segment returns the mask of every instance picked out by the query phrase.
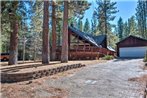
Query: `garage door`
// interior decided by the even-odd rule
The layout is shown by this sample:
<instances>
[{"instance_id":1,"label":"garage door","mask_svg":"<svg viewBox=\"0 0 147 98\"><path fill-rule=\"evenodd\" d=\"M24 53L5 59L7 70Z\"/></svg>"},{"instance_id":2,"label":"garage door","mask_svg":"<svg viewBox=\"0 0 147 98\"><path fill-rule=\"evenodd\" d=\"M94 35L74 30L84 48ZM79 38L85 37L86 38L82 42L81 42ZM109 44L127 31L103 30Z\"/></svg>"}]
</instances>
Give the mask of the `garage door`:
<instances>
[{"instance_id":1,"label":"garage door","mask_svg":"<svg viewBox=\"0 0 147 98\"><path fill-rule=\"evenodd\" d=\"M138 57L144 57L145 53L147 49L147 47L124 47L126 48L121 48L119 49L119 53L120 57L135 57L133 58Z\"/></svg>"}]
</instances>

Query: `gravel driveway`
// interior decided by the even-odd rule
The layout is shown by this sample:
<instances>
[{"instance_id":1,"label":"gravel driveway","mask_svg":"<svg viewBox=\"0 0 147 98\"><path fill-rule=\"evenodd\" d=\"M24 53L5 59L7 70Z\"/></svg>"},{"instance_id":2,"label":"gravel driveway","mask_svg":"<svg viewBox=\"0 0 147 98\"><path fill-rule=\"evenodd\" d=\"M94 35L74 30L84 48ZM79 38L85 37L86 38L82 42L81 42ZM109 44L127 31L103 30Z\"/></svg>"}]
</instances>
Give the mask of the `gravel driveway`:
<instances>
[{"instance_id":1,"label":"gravel driveway","mask_svg":"<svg viewBox=\"0 0 147 98\"><path fill-rule=\"evenodd\" d=\"M143 74L147 73L140 68L140 67L142 63L142 59L114 59L116 60L112 60L105 63L96 64L91 66L88 66L84 68L80 71L74 74L67 77L64 77L59 79L53 80L49 78L47 79L45 83L49 86L64 88L68 90L69 92L69 98L142 98L140 92L139 94L139 90L143 87L141 85L136 82L130 81L127 80L130 78L131 78L139 76L142 74Z\"/></svg>"}]
</instances>

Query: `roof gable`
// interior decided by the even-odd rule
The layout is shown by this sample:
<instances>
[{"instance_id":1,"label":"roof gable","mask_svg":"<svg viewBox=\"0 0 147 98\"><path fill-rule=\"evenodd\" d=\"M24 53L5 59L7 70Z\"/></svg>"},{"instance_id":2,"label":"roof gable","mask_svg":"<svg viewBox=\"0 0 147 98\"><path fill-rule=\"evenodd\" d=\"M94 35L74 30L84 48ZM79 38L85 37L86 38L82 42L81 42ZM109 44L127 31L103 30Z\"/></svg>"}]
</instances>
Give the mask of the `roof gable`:
<instances>
[{"instance_id":1,"label":"roof gable","mask_svg":"<svg viewBox=\"0 0 147 98\"><path fill-rule=\"evenodd\" d=\"M69 31L70 29L71 31L85 40L98 47L101 47L102 42L106 39L106 35L93 36L89 34L87 34L73 27L69 27Z\"/></svg>"},{"instance_id":2,"label":"roof gable","mask_svg":"<svg viewBox=\"0 0 147 98\"><path fill-rule=\"evenodd\" d=\"M104 40L105 42L106 36L107 35L100 35L98 36L93 36L93 37L96 42L96 43L101 45L103 42Z\"/></svg>"},{"instance_id":3,"label":"roof gable","mask_svg":"<svg viewBox=\"0 0 147 98\"><path fill-rule=\"evenodd\" d=\"M132 36L130 36L119 42L117 44L118 47L134 47L147 46L147 40L145 39L144 39L134 36L130 35Z\"/></svg>"},{"instance_id":4,"label":"roof gable","mask_svg":"<svg viewBox=\"0 0 147 98\"><path fill-rule=\"evenodd\" d=\"M134 39L141 40L142 41L146 41L147 43L147 40L136 36L131 35L126 38L115 44L119 44L131 38Z\"/></svg>"},{"instance_id":5,"label":"roof gable","mask_svg":"<svg viewBox=\"0 0 147 98\"><path fill-rule=\"evenodd\" d=\"M89 35L83 32L82 32L79 30L73 27L69 27L69 31L70 30L74 33L79 36L83 39L98 47L100 47L93 38L94 37L92 37Z\"/></svg>"}]
</instances>

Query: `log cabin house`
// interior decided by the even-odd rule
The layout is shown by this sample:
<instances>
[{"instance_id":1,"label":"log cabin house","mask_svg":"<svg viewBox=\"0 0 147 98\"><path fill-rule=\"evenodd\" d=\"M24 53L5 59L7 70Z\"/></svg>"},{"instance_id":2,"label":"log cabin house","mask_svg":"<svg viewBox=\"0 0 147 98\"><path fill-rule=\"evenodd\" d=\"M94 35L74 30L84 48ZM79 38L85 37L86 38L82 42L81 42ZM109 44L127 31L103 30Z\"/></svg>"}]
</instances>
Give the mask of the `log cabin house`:
<instances>
[{"instance_id":1,"label":"log cabin house","mask_svg":"<svg viewBox=\"0 0 147 98\"><path fill-rule=\"evenodd\" d=\"M69 35L68 34L69 39L68 41L69 55L69 59L71 60L88 59L99 59L99 57L101 57L105 55L113 55L115 54L115 50L111 49L113 48L107 47L107 44L106 35L93 36L86 33L82 32L74 27L68 27L68 31ZM57 49L57 59L59 60L61 56L61 46L58 46Z\"/></svg>"}]
</instances>

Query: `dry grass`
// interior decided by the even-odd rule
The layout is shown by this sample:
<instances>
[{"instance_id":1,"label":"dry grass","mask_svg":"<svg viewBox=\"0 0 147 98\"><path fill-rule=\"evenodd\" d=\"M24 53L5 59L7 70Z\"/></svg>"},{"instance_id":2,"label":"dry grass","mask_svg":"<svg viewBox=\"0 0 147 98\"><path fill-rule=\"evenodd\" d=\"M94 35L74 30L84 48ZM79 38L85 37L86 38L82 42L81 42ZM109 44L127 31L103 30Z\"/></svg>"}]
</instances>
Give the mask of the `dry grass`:
<instances>
[{"instance_id":1,"label":"dry grass","mask_svg":"<svg viewBox=\"0 0 147 98\"><path fill-rule=\"evenodd\" d=\"M130 81L135 81L143 83L147 83L147 74L141 76L140 77L136 77L128 79Z\"/></svg>"},{"instance_id":2,"label":"dry grass","mask_svg":"<svg viewBox=\"0 0 147 98\"><path fill-rule=\"evenodd\" d=\"M68 91L65 89L50 87L45 83L45 81L47 77L39 79L36 80L32 80L34 81L29 83L29 81L22 82L10 84L2 84L1 87L2 98L4 97L11 98L67 98L68 94ZM48 95L43 95L46 94Z\"/></svg>"},{"instance_id":3,"label":"dry grass","mask_svg":"<svg viewBox=\"0 0 147 98\"><path fill-rule=\"evenodd\" d=\"M74 74L82 69L83 68L77 68L79 69L74 69L53 75L49 77L45 77L38 79L30 81L27 81L15 83L8 84L10 83L1 84L1 88L2 98L4 97L9 98L68 98L68 91L66 89L60 88L49 87L45 82L48 78L53 79L58 79L62 77L66 77L74 75ZM89 66L95 64L105 62L107 61L101 60L84 60L82 61L70 61L67 63L60 63L59 61L55 62L50 62L52 63L48 66L39 66L38 69L50 68L55 67L66 65L74 64L79 63L84 64ZM28 63L15 65L14 66L10 66L4 65L6 66L1 66L1 69L6 68L16 67L16 68L20 66L29 66L37 64L41 64L41 62L35 62L37 63L30 62L26 62ZM32 71L37 69L29 68L25 68L21 70L21 72L25 72L25 70L27 70ZM44 96L44 94L49 94L46 96ZM45 93L40 93L43 92Z\"/></svg>"}]
</instances>

